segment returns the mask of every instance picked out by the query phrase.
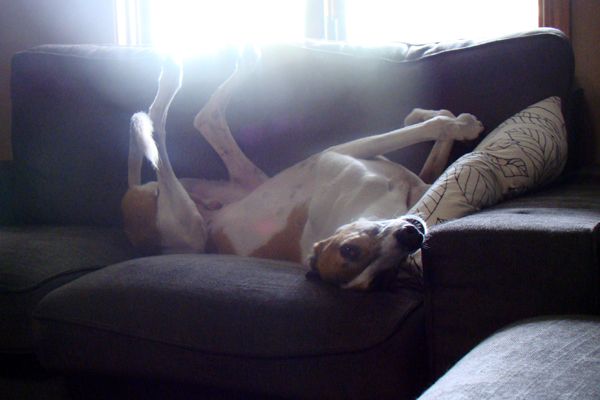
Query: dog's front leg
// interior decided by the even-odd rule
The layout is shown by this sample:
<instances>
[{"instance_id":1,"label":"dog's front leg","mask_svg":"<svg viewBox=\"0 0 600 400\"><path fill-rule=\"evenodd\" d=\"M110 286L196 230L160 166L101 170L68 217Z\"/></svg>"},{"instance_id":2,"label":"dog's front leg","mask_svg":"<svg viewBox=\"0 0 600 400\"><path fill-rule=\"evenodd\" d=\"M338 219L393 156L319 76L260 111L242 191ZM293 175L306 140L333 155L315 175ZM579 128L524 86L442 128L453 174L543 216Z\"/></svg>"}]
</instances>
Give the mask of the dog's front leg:
<instances>
[{"instance_id":1,"label":"dog's front leg","mask_svg":"<svg viewBox=\"0 0 600 400\"><path fill-rule=\"evenodd\" d=\"M204 252L207 236L207 231L205 222L193 201L176 176L171 165L166 147L166 121L170 104L181 86L182 74L181 67L171 62L165 62L159 80L158 91L148 113L154 126L159 155L159 159L156 170L158 185L157 218L157 228L161 237L161 245L166 252L181 251Z\"/></svg>"},{"instance_id":2,"label":"dog's front leg","mask_svg":"<svg viewBox=\"0 0 600 400\"><path fill-rule=\"evenodd\" d=\"M472 114L461 114L457 117L451 117L444 115L438 115L430 119L392 131L359 139L343 144L331 147L327 150L351 156L357 158L368 159L394 151L421 142L443 140L473 140L484 130L482 125Z\"/></svg>"},{"instance_id":3,"label":"dog's front leg","mask_svg":"<svg viewBox=\"0 0 600 400\"><path fill-rule=\"evenodd\" d=\"M442 173L445 169L448 162L453 145L454 140L450 139L444 140L437 140L434 144L419 174L422 181L428 184L432 184Z\"/></svg>"}]
</instances>

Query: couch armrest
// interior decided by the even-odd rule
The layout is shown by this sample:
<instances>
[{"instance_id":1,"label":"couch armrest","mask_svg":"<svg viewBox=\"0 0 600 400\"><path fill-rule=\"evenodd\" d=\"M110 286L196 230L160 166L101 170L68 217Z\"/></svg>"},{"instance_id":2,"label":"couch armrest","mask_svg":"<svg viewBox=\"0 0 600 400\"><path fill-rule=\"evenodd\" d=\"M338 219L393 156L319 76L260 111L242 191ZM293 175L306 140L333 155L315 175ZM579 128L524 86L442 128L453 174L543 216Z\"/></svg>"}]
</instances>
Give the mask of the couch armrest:
<instances>
[{"instance_id":1,"label":"couch armrest","mask_svg":"<svg viewBox=\"0 0 600 400\"><path fill-rule=\"evenodd\" d=\"M16 222L16 214L14 206L14 166L12 161L0 161L0 225L8 225Z\"/></svg>"},{"instance_id":2,"label":"couch armrest","mask_svg":"<svg viewBox=\"0 0 600 400\"><path fill-rule=\"evenodd\" d=\"M600 180L597 174L587 174L544 191L510 201L491 209L432 228L423 253L429 343L433 375L437 377L480 341L501 327L516 320L543 314L572 313L597 313L599 308L600 286L598 253L600 240Z\"/></svg>"}]
</instances>

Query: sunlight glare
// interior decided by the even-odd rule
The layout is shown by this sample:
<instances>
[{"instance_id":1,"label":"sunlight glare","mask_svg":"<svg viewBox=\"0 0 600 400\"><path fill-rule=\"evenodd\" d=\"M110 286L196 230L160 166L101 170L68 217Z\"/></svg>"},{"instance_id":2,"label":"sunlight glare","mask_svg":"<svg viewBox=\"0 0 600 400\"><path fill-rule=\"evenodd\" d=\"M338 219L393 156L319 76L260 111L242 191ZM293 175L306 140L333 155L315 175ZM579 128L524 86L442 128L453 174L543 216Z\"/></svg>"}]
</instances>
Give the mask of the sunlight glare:
<instances>
[{"instance_id":1,"label":"sunlight glare","mask_svg":"<svg viewBox=\"0 0 600 400\"><path fill-rule=\"evenodd\" d=\"M418 0L347 0L347 37L349 41L360 42L402 41L412 43L427 43L445 40L468 39L484 39L519 31L534 29L538 26L538 0Z\"/></svg>"},{"instance_id":2,"label":"sunlight glare","mask_svg":"<svg viewBox=\"0 0 600 400\"><path fill-rule=\"evenodd\" d=\"M224 45L262 44L276 42L301 41L304 35L305 0L222 0L218 1L182 0L151 0L151 15L152 39L157 48L166 53L183 57L202 52L212 51Z\"/></svg>"}]
</instances>

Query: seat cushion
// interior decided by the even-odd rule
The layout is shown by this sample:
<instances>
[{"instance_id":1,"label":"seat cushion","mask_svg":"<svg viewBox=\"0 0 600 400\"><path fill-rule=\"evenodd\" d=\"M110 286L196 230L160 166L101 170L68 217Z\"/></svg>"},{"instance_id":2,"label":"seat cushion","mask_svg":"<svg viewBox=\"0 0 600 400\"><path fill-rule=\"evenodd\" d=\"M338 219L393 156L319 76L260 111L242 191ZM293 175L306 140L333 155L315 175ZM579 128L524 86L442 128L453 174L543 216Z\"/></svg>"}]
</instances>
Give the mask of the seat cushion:
<instances>
[{"instance_id":1,"label":"seat cushion","mask_svg":"<svg viewBox=\"0 0 600 400\"><path fill-rule=\"evenodd\" d=\"M421 302L421 293L408 289L367 293L341 290L323 283L307 281L302 268L295 264L259 259L219 255L169 255L130 260L89 274L54 291L39 304L35 313L39 354L44 366L60 369L176 379L286 396L327 395L335 397L351 392L368 397L375 393L391 395L413 393L418 382L416 376L424 359Z\"/></svg>"},{"instance_id":2,"label":"seat cushion","mask_svg":"<svg viewBox=\"0 0 600 400\"><path fill-rule=\"evenodd\" d=\"M600 399L600 318L572 317L542 319L527 320L500 331L486 340L470 352L421 396L419 400L468 399L576 399Z\"/></svg>"},{"instance_id":3,"label":"seat cushion","mask_svg":"<svg viewBox=\"0 0 600 400\"><path fill-rule=\"evenodd\" d=\"M132 257L133 251L120 230L107 228L76 227L20 226L18 227L0 227L0 327L0 352L23 352L32 351L31 328L31 314L34 307L44 295L59 286L89 272Z\"/></svg>"},{"instance_id":4,"label":"seat cushion","mask_svg":"<svg viewBox=\"0 0 600 400\"><path fill-rule=\"evenodd\" d=\"M547 189L508 201L487 210L433 227L429 232L427 244L423 251L424 278L427 295L428 327L433 373L437 378L478 343L502 327L519 320L541 315L590 314L600 312L600 268L600 175L592 171Z\"/></svg>"}]
</instances>

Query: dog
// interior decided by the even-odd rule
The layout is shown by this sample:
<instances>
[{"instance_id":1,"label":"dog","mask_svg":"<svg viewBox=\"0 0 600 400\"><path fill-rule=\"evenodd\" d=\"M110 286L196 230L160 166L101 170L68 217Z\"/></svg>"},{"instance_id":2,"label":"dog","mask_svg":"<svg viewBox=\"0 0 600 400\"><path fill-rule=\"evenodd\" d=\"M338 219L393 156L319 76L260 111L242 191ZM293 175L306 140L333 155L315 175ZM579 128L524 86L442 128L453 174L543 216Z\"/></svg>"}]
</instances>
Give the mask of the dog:
<instances>
[{"instance_id":1,"label":"dog","mask_svg":"<svg viewBox=\"0 0 600 400\"><path fill-rule=\"evenodd\" d=\"M194 125L221 158L229 174L229 181L177 178L170 163L166 147L166 122L169 106L182 84L182 67L176 63L166 62L160 74L157 94L147 113L138 112L131 118L128 188L122 202L124 229L133 245L143 249L160 249L164 252L213 252L301 262L307 270L307 277L317 278L344 288L368 290L380 273L392 270L422 246L428 228L419 217L405 214L421 197L435 178L442 173L448 160L453 141L474 140L483 130L482 124L471 114L454 115L446 110L438 111L415 109L406 118L403 128L333 146L269 177L248 159L237 145L227 124L225 113L229 101L239 84L249 76L252 67L239 62L234 72L214 93L194 119ZM425 141L436 141L418 177L406 168L385 158L382 154ZM141 184L141 169L144 156L156 170L157 181Z\"/></svg>"}]
</instances>

